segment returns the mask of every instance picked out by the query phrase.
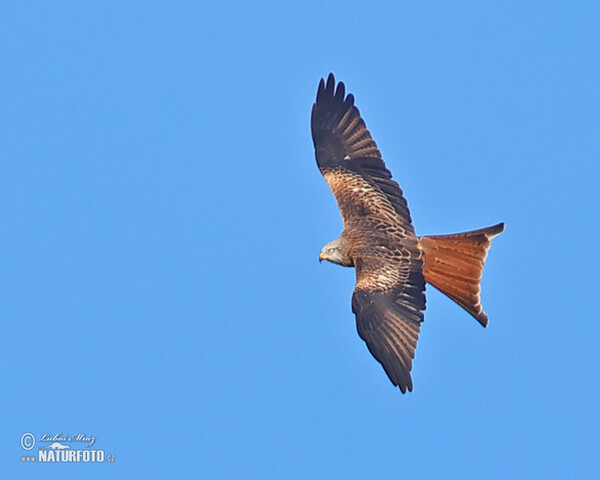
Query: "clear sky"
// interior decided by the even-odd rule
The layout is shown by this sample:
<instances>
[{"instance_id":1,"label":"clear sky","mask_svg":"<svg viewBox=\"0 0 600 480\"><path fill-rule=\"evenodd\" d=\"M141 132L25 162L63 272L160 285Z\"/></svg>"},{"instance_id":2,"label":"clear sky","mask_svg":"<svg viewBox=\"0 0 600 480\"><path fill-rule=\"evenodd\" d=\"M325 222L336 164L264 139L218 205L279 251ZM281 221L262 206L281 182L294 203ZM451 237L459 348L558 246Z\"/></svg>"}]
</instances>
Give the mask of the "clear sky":
<instances>
[{"instance_id":1,"label":"clear sky","mask_svg":"<svg viewBox=\"0 0 600 480\"><path fill-rule=\"evenodd\" d=\"M0 8L0 253L0 354L2 426L0 457L2 478L245 478L592 479L600 472L598 268L600 121L600 4L596 2L455 2L327 1L269 2L4 2ZM491 323L487 329L431 287L413 371L414 392L403 396L391 383L357 334L350 306L354 271L316 261L321 247L342 231L336 203L315 164L308 120L319 79L331 72L348 85L396 180L404 189L418 234L452 233L506 221L507 230L495 240L484 272L483 302ZM114 462L75 465L23 463L22 434L33 433L38 451L44 434L90 434Z\"/></svg>"}]
</instances>

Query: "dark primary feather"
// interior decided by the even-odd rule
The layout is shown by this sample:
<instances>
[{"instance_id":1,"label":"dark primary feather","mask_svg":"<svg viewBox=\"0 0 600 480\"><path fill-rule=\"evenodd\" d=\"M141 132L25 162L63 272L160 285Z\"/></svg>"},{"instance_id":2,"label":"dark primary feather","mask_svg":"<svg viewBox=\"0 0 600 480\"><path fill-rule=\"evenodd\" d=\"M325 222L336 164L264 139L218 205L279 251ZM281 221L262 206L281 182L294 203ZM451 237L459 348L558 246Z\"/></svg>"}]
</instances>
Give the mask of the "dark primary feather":
<instances>
[{"instance_id":1,"label":"dark primary feather","mask_svg":"<svg viewBox=\"0 0 600 480\"><path fill-rule=\"evenodd\" d=\"M329 169L338 169L349 170L359 174L370 183L376 185L383 192L396 211L406 222L408 228L414 233L407 204L399 185L393 180L390 172L386 167L379 150L357 108L354 104L354 98L352 94L345 95L345 87L343 82L339 82L336 88L334 75L330 73L326 83L322 78L318 87L317 98L312 110L311 125L313 140L315 147L317 163L321 171Z\"/></svg>"}]
</instances>

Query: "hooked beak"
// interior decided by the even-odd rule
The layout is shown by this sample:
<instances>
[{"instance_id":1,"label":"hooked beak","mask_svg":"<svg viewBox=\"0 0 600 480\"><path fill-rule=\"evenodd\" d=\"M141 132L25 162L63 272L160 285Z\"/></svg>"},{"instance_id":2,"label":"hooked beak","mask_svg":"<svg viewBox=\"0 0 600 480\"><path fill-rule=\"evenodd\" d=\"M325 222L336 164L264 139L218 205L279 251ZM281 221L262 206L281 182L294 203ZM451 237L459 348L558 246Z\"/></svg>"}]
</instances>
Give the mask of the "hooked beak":
<instances>
[{"instance_id":1,"label":"hooked beak","mask_svg":"<svg viewBox=\"0 0 600 480\"><path fill-rule=\"evenodd\" d=\"M321 252L319 255L319 262L321 263L322 261L327 259L328 257Z\"/></svg>"}]
</instances>

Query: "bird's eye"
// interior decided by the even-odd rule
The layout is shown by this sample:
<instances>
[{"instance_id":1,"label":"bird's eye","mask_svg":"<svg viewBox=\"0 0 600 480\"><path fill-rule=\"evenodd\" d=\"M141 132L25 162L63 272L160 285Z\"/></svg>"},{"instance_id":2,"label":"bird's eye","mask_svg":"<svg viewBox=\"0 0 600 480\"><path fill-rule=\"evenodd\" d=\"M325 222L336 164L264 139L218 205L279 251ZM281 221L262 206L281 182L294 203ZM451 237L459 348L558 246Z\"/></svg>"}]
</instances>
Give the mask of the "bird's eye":
<instances>
[{"instance_id":1,"label":"bird's eye","mask_svg":"<svg viewBox=\"0 0 600 480\"><path fill-rule=\"evenodd\" d=\"M328 253L330 254L334 253L335 249L331 247L331 248L328 249Z\"/></svg>"}]
</instances>

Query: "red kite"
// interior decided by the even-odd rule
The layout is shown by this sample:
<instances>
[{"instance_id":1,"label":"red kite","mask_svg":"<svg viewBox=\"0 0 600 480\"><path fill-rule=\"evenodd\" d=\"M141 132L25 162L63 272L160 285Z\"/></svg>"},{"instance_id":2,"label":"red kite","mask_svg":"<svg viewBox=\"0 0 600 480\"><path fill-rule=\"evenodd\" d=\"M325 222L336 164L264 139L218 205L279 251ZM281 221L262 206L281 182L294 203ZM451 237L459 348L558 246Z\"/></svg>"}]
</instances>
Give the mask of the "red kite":
<instances>
[{"instance_id":1,"label":"red kite","mask_svg":"<svg viewBox=\"0 0 600 480\"><path fill-rule=\"evenodd\" d=\"M356 317L357 330L372 354L381 364L392 383L404 393L413 389L410 373L425 308L425 284L429 283L460 305L484 326L488 326L488 318L482 308L480 296L480 279L492 238L504 231L504 223L473 231L450 235L418 237L415 232L407 204L402 191L386 167L379 150L357 108L352 94L346 95L344 83L336 83L331 73L326 82L321 78L311 117L311 126L317 164L337 200L344 226L341 236L324 246L318 258L356 269L356 284L352 299L352 310Z\"/></svg>"}]
</instances>

